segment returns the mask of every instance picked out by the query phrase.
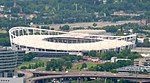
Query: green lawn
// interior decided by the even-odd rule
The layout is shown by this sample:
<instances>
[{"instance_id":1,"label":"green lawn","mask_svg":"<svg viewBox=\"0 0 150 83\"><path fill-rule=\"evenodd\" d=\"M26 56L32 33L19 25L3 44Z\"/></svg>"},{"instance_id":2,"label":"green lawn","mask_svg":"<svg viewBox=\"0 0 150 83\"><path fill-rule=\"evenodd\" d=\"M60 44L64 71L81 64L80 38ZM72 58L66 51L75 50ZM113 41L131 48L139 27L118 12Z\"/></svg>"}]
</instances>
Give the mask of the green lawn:
<instances>
[{"instance_id":1,"label":"green lawn","mask_svg":"<svg viewBox=\"0 0 150 83\"><path fill-rule=\"evenodd\" d=\"M18 68L20 69L21 66L25 66L28 67L30 63L31 64L34 64L40 62L44 62L46 65L47 60L34 60L27 62L23 62ZM80 70L81 67L84 62L79 63L74 63L71 69L68 70ZM91 62L85 62L86 63L88 68L92 67L93 65L93 67L97 65L97 63ZM45 70L45 67L39 67L36 69Z\"/></svg>"},{"instance_id":2,"label":"green lawn","mask_svg":"<svg viewBox=\"0 0 150 83\"><path fill-rule=\"evenodd\" d=\"M80 70L81 67L83 63L76 63L72 65L74 66L70 69L73 70ZM88 68L92 67L93 65L93 67L97 65L97 63L91 62L86 62Z\"/></svg>"},{"instance_id":3,"label":"green lawn","mask_svg":"<svg viewBox=\"0 0 150 83\"><path fill-rule=\"evenodd\" d=\"M46 64L47 61L45 60L46 61L42 60L34 60L27 62L23 62L18 68L20 69L21 66L29 66L29 64L34 64L40 62L44 62Z\"/></svg>"}]
</instances>

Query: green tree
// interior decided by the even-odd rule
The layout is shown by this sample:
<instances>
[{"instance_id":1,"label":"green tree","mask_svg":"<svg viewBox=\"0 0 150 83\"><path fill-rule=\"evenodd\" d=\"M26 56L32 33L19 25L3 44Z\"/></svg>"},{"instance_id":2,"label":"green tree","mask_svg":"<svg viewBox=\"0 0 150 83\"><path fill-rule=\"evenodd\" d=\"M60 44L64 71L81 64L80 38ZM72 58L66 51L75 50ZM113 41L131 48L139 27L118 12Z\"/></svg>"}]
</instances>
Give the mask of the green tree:
<instances>
[{"instance_id":1,"label":"green tree","mask_svg":"<svg viewBox=\"0 0 150 83\"><path fill-rule=\"evenodd\" d=\"M118 54L114 51L108 51L110 52L102 53L100 54L99 57L104 60L110 60L112 56L113 57L116 57Z\"/></svg>"},{"instance_id":2,"label":"green tree","mask_svg":"<svg viewBox=\"0 0 150 83\"><path fill-rule=\"evenodd\" d=\"M61 29L59 30L66 31L70 30L70 26L69 25L65 25L59 28Z\"/></svg>"},{"instance_id":3,"label":"green tree","mask_svg":"<svg viewBox=\"0 0 150 83\"><path fill-rule=\"evenodd\" d=\"M116 26L108 26L104 28L106 31L106 32L115 33L119 30L118 29Z\"/></svg>"},{"instance_id":4,"label":"green tree","mask_svg":"<svg viewBox=\"0 0 150 83\"><path fill-rule=\"evenodd\" d=\"M51 68L49 64L51 63L49 62L47 62L45 70L47 71L51 70Z\"/></svg>"},{"instance_id":5,"label":"green tree","mask_svg":"<svg viewBox=\"0 0 150 83\"><path fill-rule=\"evenodd\" d=\"M66 68L69 69L72 67L72 63L70 61L66 61L65 64Z\"/></svg>"},{"instance_id":6,"label":"green tree","mask_svg":"<svg viewBox=\"0 0 150 83\"><path fill-rule=\"evenodd\" d=\"M93 23L93 26L96 27L98 25L95 23Z\"/></svg>"},{"instance_id":7,"label":"green tree","mask_svg":"<svg viewBox=\"0 0 150 83\"><path fill-rule=\"evenodd\" d=\"M0 33L0 45L3 46L10 46L10 43L8 31L7 33Z\"/></svg>"},{"instance_id":8,"label":"green tree","mask_svg":"<svg viewBox=\"0 0 150 83\"><path fill-rule=\"evenodd\" d=\"M38 54L34 53L30 53L23 55L24 61L30 61Z\"/></svg>"},{"instance_id":9,"label":"green tree","mask_svg":"<svg viewBox=\"0 0 150 83\"><path fill-rule=\"evenodd\" d=\"M144 39L144 42L143 43L145 47L149 47L150 45L149 38Z\"/></svg>"},{"instance_id":10,"label":"green tree","mask_svg":"<svg viewBox=\"0 0 150 83\"><path fill-rule=\"evenodd\" d=\"M87 68L87 64L85 63L83 63L81 67L81 69Z\"/></svg>"},{"instance_id":11,"label":"green tree","mask_svg":"<svg viewBox=\"0 0 150 83\"><path fill-rule=\"evenodd\" d=\"M98 64L94 67L93 68L89 68L89 70L94 71L112 71L114 69L121 67L130 66L128 65L133 65L133 62L131 61L118 61L115 63L107 62L103 64Z\"/></svg>"},{"instance_id":12,"label":"green tree","mask_svg":"<svg viewBox=\"0 0 150 83\"><path fill-rule=\"evenodd\" d=\"M124 33L120 31L118 31L117 33L116 31L116 36L124 36Z\"/></svg>"},{"instance_id":13,"label":"green tree","mask_svg":"<svg viewBox=\"0 0 150 83\"><path fill-rule=\"evenodd\" d=\"M96 51L90 51L89 53L88 51L88 56L96 57L94 56L96 56Z\"/></svg>"},{"instance_id":14,"label":"green tree","mask_svg":"<svg viewBox=\"0 0 150 83\"><path fill-rule=\"evenodd\" d=\"M118 71L113 69L112 71L111 69L111 73L118 73Z\"/></svg>"},{"instance_id":15,"label":"green tree","mask_svg":"<svg viewBox=\"0 0 150 83\"><path fill-rule=\"evenodd\" d=\"M21 66L20 69L27 69L29 67L25 66Z\"/></svg>"}]
</instances>

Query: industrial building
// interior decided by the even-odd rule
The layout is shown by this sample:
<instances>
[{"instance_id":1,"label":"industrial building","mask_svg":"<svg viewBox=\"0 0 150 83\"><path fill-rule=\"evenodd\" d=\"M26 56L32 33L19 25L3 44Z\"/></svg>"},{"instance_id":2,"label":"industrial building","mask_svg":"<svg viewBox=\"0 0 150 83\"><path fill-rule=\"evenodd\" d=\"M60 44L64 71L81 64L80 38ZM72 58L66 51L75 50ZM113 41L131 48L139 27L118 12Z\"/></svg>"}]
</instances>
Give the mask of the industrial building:
<instances>
[{"instance_id":1,"label":"industrial building","mask_svg":"<svg viewBox=\"0 0 150 83\"><path fill-rule=\"evenodd\" d=\"M146 57L148 58L139 58L134 60L134 66L146 67L150 67L150 58Z\"/></svg>"}]
</instances>

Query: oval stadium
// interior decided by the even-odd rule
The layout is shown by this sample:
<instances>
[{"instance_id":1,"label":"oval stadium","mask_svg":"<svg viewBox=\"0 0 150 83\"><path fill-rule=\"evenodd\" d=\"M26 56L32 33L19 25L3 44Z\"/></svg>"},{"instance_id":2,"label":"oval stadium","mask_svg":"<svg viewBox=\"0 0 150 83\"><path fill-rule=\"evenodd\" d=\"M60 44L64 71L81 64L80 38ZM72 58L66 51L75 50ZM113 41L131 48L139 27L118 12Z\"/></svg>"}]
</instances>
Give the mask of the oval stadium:
<instances>
[{"instance_id":1,"label":"oval stadium","mask_svg":"<svg viewBox=\"0 0 150 83\"><path fill-rule=\"evenodd\" d=\"M72 31L68 32L52 30L42 29L30 27L14 27L9 30L10 39L12 48L16 50L24 50L28 52L53 52L60 53L58 52L73 54L79 54L86 53L90 51L103 52L112 51L116 51L118 52L124 49L131 49L135 47L136 34L135 36L135 34L124 36L114 36L98 34L99 33L104 32L104 30L95 30L77 31ZM95 34L92 34L93 33Z\"/></svg>"}]
</instances>

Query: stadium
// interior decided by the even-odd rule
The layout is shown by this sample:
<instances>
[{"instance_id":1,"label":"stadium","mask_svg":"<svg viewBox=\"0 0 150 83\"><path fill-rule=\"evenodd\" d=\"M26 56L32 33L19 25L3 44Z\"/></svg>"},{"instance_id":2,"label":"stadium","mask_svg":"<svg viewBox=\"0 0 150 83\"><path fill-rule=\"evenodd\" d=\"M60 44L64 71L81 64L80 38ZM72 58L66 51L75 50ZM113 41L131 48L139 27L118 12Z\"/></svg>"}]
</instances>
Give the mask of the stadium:
<instances>
[{"instance_id":1,"label":"stadium","mask_svg":"<svg viewBox=\"0 0 150 83\"><path fill-rule=\"evenodd\" d=\"M14 27L9 30L9 31L11 46L13 49L18 50L24 50L28 52L47 52L64 53L75 54L79 54L86 53L90 51L103 52L112 51L116 51L118 52L124 49L131 49L135 47L136 34L135 36L135 34L124 36L118 36L102 35L105 31L103 30L85 30L79 31L79 30L67 32L54 30L41 29L37 28L29 27ZM101 32L102 34L100 34Z\"/></svg>"}]
</instances>

